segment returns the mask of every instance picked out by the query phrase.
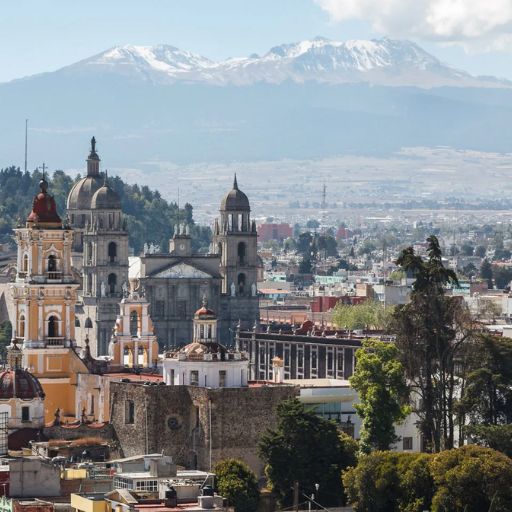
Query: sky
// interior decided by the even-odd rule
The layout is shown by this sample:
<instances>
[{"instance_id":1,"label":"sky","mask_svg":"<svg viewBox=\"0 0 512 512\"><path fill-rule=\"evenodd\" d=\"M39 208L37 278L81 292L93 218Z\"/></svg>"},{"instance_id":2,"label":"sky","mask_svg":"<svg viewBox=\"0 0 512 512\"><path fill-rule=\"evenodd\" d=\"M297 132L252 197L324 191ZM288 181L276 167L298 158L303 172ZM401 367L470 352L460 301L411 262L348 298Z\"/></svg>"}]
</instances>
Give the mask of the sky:
<instances>
[{"instance_id":1,"label":"sky","mask_svg":"<svg viewBox=\"0 0 512 512\"><path fill-rule=\"evenodd\" d=\"M85 1L53 0L44 2L40 0L0 0L0 82L56 69L88 57L116 45L128 44L145 45L168 44L203 55L214 60L265 52L275 45L321 36L337 40L389 37L411 39L446 63L476 75L491 75L512 79L512 0L142 0L89 0Z\"/></svg>"}]
</instances>

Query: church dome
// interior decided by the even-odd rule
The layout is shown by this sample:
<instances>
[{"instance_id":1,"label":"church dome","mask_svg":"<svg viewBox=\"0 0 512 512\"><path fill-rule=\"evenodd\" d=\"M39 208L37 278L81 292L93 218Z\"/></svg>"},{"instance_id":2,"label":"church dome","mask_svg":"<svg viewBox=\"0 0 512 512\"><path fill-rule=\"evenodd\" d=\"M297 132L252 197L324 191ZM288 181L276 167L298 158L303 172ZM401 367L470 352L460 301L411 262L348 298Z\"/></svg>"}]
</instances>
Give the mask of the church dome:
<instances>
[{"instance_id":1,"label":"church dome","mask_svg":"<svg viewBox=\"0 0 512 512\"><path fill-rule=\"evenodd\" d=\"M42 398L46 397L39 380L26 370L20 369L11 369L0 372L0 399L4 400L14 398L27 399Z\"/></svg>"},{"instance_id":2,"label":"church dome","mask_svg":"<svg viewBox=\"0 0 512 512\"><path fill-rule=\"evenodd\" d=\"M93 196L102 185L101 177L98 175L96 176L86 176L76 183L72 188L68 196L67 203L67 210L86 210L90 209Z\"/></svg>"},{"instance_id":3,"label":"church dome","mask_svg":"<svg viewBox=\"0 0 512 512\"><path fill-rule=\"evenodd\" d=\"M47 193L48 184L44 178L39 183L41 191L34 197L33 201L32 210L27 219L27 222L42 223L61 224L61 220L57 212L56 204L53 196Z\"/></svg>"},{"instance_id":4,"label":"church dome","mask_svg":"<svg viewBox=\"0 0 512 512\"><path fill-rule=\"evenodd\" d=\"M238 188L237 179L235 174L233 186L232 190L224 197L221 203L221 210L242 211L246 211L250 210L250 206L249 201L247 195Z\"/></svg>"},{"instance_id":5,"label":"church dome","mask_svg":"<svg viewBox=\"0 0 512 512\"><path fill-rule=\"evenodd\" d=\"M207 307L208 305L206 298L204 298L202 304L201 308L200 308L195 312L194 317L196 319L206 320L211 319L215 319L216 317L215 312Z\"/></svg>"},{"instance_id":6,"label":"church dome","mask_svg":"<svg viewBox=\"0 0 512 512\"><path fill-rule=\"evenodd\" d=\"M97 190L92 199L91 204L91 209L106 209L110 210L115 209L121 209L121 201L119 196L108 184L105 179L105 182L102 187Z\"/></svg>"}]
</instances>

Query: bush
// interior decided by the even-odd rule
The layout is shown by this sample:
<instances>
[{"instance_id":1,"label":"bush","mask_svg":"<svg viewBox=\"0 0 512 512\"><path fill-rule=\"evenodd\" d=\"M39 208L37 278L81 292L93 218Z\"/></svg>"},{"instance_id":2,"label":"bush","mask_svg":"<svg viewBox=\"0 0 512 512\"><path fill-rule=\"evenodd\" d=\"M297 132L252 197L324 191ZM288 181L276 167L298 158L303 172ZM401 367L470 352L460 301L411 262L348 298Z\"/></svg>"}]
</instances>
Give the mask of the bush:
<instances>
[{"instance_id":1,"label":"bush","mask_svg":"<svg viewBox=\"0 0 512 512\"><path fill-rule=\"evenodd\" d=\"M351 468L343 473L343 481L348 498L355 512L421 512L426 509L435 512L482 512L486 511L503 512L512 511L512 460L495 450L478 446L471 445L434 454L377 452L361 457L357 467Z\"/></svg>"},{"instance_id":2,"label":"bush","mask_svg":"<svg viewBox=\"0 0 512 512\"><path fill-rule=\"evenodd\" d=\"M431 471L436 489L432 504L434 512L454 511L455 512L508 511L512 510L512 460L501 453L491 449L474 445L470 445L453 450L449 450L432 456Z\"/></svg>"},{"instance_id":3,"label":"bush","mask_svg":"<svg viewBox=\"0 0 512 512\"><path fill-rule=\"evenodd\" d=\"M259 499L259 491L256 476L244 462L234 459L227 459L216 464L214 471L216 475L217 490L221 496L227 499L229 504L235 508L235 512L252 512L256 511Z\"/></svg>"},{"instance_id":4,"label":"bush","mask_svg":"<svg viewBox=\"0 0 512 512\"><path fill-rule=\"evenodd\" d=\"M425 454L389 452L375 452L360 458L358 466L343 473L343 481L348 499L356 512L421 512L429 507L433 492L432 478L429 473L429 456Z\"/></svg>"}]
</instances>

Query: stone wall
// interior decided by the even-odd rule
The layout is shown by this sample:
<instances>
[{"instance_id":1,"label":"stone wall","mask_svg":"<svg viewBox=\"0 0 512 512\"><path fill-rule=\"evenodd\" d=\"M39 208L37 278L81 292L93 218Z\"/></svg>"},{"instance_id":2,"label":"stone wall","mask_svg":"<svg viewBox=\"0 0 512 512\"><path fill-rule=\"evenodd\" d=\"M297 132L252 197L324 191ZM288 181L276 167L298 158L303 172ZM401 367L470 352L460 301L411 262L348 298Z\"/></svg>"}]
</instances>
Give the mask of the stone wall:
<instances>
[{"instance_id":1,"label":"stone wall","mask_svg":"<svg viewBox=\"0 0 512 512\"><path fill-rule=\"evenodd\" d=\"M103 423L105 424L94 426L92 427L86 424L81 424L77 426L57 426L45 427L43 430L43 436L47 439L51 439L74 440L89 437L97 437L111 442L114 438L114 429L111 423Z\"/></svg>"},{"instance_id":2,"label":"stone wall","mask_svg":"<svg viewBox=\"0 0 512 512\"><path fill-rule=\"evenodd\" d=\"M243 460L258 474L262 473L263 465L257 454L257 444L262 433L268 428L275 426L277 404L282 400L298 395L298 388L291 386L271 386L212 389L188 386L156 386L133 383L111 382L111 399L112 421L123 455L130 456L146 453L162 453L172 456L176 464L208 471L210 467L210 438L211 442L211 466L220 460L233 457ZM130 403L134 406L133 423L128 423Z\"/></svg>"}]
</instances>

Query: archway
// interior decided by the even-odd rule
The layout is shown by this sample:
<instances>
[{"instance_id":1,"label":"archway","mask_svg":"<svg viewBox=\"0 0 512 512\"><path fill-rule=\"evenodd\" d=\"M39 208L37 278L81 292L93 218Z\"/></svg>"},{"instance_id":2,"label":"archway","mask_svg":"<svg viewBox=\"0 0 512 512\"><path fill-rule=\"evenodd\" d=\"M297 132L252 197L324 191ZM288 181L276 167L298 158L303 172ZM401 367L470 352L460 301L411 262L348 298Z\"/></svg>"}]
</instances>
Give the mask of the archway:
<instances>
[{"instance_id":1,"label":"archway","mask_svg":"<svg viewBox=\"0 0 512 512\"><path fill-rule=\"evenodd\" d=\"M246 277L245 274L241 273L238 276L238 293L241 295L243 295L245 288L246 281Z\"/></svg>"},{"instance_id":2,"label":"archway","mask_svg":"<svg viewBox=\"0 0 512 512\"><path fill-rule=\"evenodd\" d=\"M48 337L50 338L59 336L59 321L57 317L53 315L49 317L48 322Z\"/></svg>"},{"instance_id":3,"label":"archway","mask_svg":"<svg viewBox=\"0 0 512 512\"><path fill-rule=\"evenodd\" d=\"M117 255L117 244L114 242L110 242L108 246L108 254L109 260L111 263L116 261Z\"/></svg>"}]
</instances>

